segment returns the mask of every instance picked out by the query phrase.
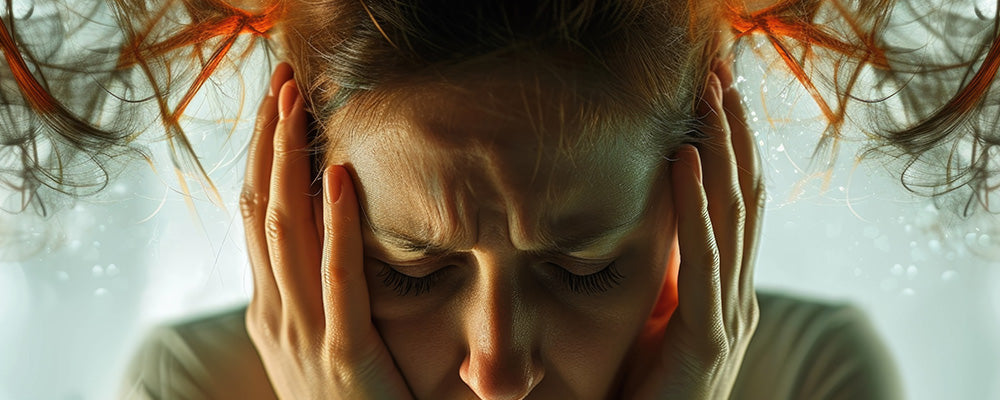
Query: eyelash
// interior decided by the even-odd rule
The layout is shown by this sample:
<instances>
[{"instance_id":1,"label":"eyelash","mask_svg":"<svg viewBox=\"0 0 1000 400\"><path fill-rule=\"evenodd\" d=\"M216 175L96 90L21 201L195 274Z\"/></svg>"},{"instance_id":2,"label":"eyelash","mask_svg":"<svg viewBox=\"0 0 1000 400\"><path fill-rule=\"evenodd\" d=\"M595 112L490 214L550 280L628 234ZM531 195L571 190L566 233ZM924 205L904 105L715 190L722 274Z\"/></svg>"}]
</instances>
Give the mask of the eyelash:
<instances>
[{"instance_id":1,"label":"eyelash","mask_svg":"<svg viewBox=\"0 0 1000 400\"><path fill-rule=\"evenodd\" d=\"M587 275L576 275L555 264L549 263L555 267L560 280L567 288L576 293L587 295L597 295L620 285L624 276L618 271L616 263L613 261L600 271ZM440 269L426 276L418 278L409 276L399 272L386 263L382 263L382 267L376 276L381 278L383 284L400 296L406 296L412 294L416 296L429 292L433 285L439 281L445 268Z\"/></svg>"},{"instance_id":2,"label":"eyelash","mask_svg":"<svg viewBox=\"0 0 1000 400\"><path fill-rule=\"evenodd\" d=\"M576 275L560 267L556 268L563 284L572 291L576 293L588 295L595 295L600 294L620 285L621 281L624 277L617 269L616 262L613 261L600 271L587 275Z\"/></svg>"},{"instance_id":3,"label":"eyelash","mask_svg":"<svg viewBox=\"0 0 1000 400\"><path fill-rule=\"evenodd\" d=\"M386 263L381 263L382 267L376 276L381 278L383 285L393 290L398 296L406 296L412 293L416 296L428 292L433 285L441 279L441 274L446 268L440 269L426 276L418 278L406 275L399 272Z\"/></svg>"}]
</instances>

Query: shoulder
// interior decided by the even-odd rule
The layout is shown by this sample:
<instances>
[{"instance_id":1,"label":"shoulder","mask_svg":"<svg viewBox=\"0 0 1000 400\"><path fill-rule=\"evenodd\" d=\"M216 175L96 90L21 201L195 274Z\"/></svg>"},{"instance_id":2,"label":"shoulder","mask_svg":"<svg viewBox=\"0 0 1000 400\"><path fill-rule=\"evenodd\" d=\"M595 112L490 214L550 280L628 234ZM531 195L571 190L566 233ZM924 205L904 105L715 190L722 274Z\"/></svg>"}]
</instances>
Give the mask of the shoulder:
<instances>
[{"instance_id":1,"label":"shoulder","mask_svg":"<svg viewBox=\"0 0 1000 400\"><path fill-rule=\"evenodd\" d=\"M275 399L263 366L245 330L245 306L193 319L159 326L149 332L131 360L119 396L128 399Z\"/></svg>"},{"instance_id":2,"label":"shoulder","mask_svg":"<svg viewBox=\"0 0 1000 400\"><path fill-rule=\"evenodd\" d=\"M732 398L808 399L893 399L902 397L897 373L891 356L863 311L848 303L827 302L790 295L758 290L760 317L757 329L746 353Z\"/></svg>"}]
</instances>

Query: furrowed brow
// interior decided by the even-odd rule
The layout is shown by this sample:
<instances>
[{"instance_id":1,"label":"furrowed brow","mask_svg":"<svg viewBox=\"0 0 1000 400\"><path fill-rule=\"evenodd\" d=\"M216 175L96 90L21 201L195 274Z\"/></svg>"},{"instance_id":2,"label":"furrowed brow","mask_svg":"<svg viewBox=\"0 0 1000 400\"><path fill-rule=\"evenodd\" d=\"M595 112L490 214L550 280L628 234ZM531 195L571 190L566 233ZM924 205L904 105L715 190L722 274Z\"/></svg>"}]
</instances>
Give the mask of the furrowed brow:
<instances>
[{"instance_id":1,"label":"furrowed brow","mask_svg":"<svg viewBox=\"0 0 1000 400\"><path fill-rule=\"evenodd\" d=\"M544 232L539 236L540 243L545 251L566 254L587 250L607 240L617 238L635 229L642 220L642 214L638 213L628 218L615 223L598 224L587 228L571 227L565 232Z\"/></svg>"},{"instance_id":2,"label":"furrowed brow","mask_svg":"<svg viewBox=\"0 0 1000 400\"><path fill-rule=\"evenodd\" d=\"M377 240L383 243L387 243L398 249L406 252L423 254L432 256L446 254L455 251L456 247L441 243L437 243L424 239L419 239L406 234L389 229L380 227L370 224L371 232Z\"/></svg>"}]
</instances>

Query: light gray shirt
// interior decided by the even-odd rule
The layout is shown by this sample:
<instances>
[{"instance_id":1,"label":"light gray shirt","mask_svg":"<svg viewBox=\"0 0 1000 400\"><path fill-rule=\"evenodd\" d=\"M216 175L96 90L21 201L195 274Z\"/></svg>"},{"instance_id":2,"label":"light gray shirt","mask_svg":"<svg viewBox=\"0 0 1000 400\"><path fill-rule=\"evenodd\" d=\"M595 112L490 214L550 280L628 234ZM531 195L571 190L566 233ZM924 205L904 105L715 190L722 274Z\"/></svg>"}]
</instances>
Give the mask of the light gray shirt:
<instances>
[{"instance_id":1,"label":"light gray shirt","mask_svg":"<svg viewBox=\"0 0 1000 400\"><path fill-rule=\"evenodd\" d=\"M848 399L853 400L902 398L898 375L891 357L864 314L852 305L820 302L781 294L758 291L760 318L732 394L731 399L768 400L795 399ZM158 327L152 331L135 355L128 369L120 393L120 398L137 400L208 399L271 400L276 398L260 360L245 330L244 307L186 322Z\"/></svg>"}]
</instances>

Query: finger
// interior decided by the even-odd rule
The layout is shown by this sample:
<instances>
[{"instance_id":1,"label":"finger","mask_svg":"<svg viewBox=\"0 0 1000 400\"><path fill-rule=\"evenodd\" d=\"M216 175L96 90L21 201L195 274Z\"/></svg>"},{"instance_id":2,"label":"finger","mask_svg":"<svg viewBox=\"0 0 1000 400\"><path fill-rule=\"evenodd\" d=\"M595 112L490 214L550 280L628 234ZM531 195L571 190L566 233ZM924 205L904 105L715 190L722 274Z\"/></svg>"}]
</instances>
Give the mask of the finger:
<instances>
[{"instance_id":1,"label":"finger","mask_svg":"<svg viewBox=\"0 0 1000 400\"><path fill-rule=\"evenodd\" d=\"M744 265L740 273L740 291L746 293L753 290L753 267L759 240L764 210L764 188L760 156L753 137L746 121L745 111L740 101L740 94L735 86L731 66L723 61L717 70L723 89L723 107L730 125L733 147L737 162L740 187L746 207L746 218L743 249Z\"/></svg>"},{"instance_id":2,"label":"finger","mask_svg":"<svg viewBox=\"0 0 1000 400\"><path fill-rule=\"evenodd\" d=\"M703 184L708 201L708 209L720 256L723 299L736 299L742 262L742 249L746 210L736 171L736 162L731 142L729 124L722 105L722 92L720 79L711 72L701 107L703 115L703 129L709 137L700 153L705 177Z\"/></svg>"},{"instance_id":3,"label":"finger","mask_svg":"<svg viewBox=\"0 0 1000 400\"><path fill-rule=\"evenodd\" d=\"M681 262L678 275L678 298L677 313L682 323L695 333L695 338L712 341L724 339L724 328L722 324L722 309L719 254L708 210L708 200L702 185L701 163L698 151L692 146L684 145L677 153L678 161L673 163L671 173L674 202L677 212L678 243Z\"/></svg>"},{"instance_id":4,"label":"finger","mask_svg":"<svg viewBox=\"0 0 1000 400\"><path fill-rule=\"evenodd\" d=\"M373 327L369 308L370 300L363 268L363 250L358 205L355 191L349 174L342 166L329 166L323 174L324 198L324 229L323 256L321 265L324 308L326 312L328 336L334 340L336 347L342 350L359 349L358 343L369 335Z\"/></svg>"},{"instance_id":5,"label":"finger","mask_svg":"<svg viewBox=\"0 0 1000 400\"><path fill-rule=\"evenodd\" d=\"M243 188L240 197L240 204L252 273L254 281L254 297L266 303L273 302L280 305L280 297L270 268L264 231L265 218L271 169L273 137L278 115L277 104L277 96L278 90L284 82L291 78L292 71L288 63L280 63L273 74L268 92L259 107L253 135L248 150L246 172Z\"/></svg>"},{"instance_id":6,"label":"finger","mask_svg":"<svg viewBox=\"0 0 1000 400\"><path fill-rule=\"evenodd\" d=\"M322 322L322 302L318 283L319 277L320 245L314 225L310 192L310 168L306 137L307 131L306 117L302 98L293 79L282 85L279 97L279 119L274 137L274 148L266 226L268 248L273 272L286 311L316 322Z\"/></svg>"},{"instance_id":7,"label":"finger","mask_svg":"<svg viewBox=\"0 0 1000 400\"><path fill-rule=\"evenodd\" d=\"M739 183L745 199L749 202L754 198L752 190L757 187L762 178L759 156L753 138L746 121L745 112L740 100L740 95L735 86L731 66L721 61L715 71L719 79L723 90L722 103L731 132L732 143L738 166L738 173Z\"/></svg>"}]
</instances>

